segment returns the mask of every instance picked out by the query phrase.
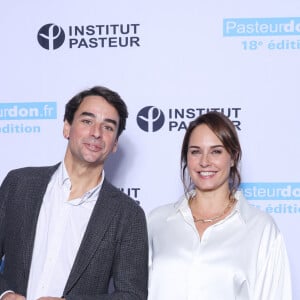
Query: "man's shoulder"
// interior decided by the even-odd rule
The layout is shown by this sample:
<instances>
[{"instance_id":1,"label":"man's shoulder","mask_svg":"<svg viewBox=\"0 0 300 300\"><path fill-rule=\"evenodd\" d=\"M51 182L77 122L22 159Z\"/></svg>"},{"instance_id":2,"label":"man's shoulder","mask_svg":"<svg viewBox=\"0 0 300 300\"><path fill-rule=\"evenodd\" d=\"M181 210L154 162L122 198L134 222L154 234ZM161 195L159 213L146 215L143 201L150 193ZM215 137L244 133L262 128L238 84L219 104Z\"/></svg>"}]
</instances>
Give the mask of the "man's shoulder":
<instances>
[{"instance_id":1,"label":"man's shoulder","mask_svg":"<svg viewBox=\"0 0 300 300\"><path fill-rule=\"evenodd\" d=\"M43 176L51 176L59 166L59 162L58 164L50 166L32 166L24 167L16 169L10 170L6 177L22 178L38 177Z\"/></svg>"},{"instance_id":2,"label":"man's shoulder","mask_svg":"<svg viewBox=\"0 0 300 300\"><path fill-rule=\"evenodd\" d=\"M28 167L24 167L16 169L14 169L8 172L2 183L4 184L7 183L19 183L23 182L24 183L28 183L32 181L36 182L37 180L41 181L42 180L46 181L50 180L51 177L60 164L58 162L58 164L51 166Z\"/></svg>"},{"instance_id":3,"label":"man's shoulder","mask_svg":"<svg viewBox=\"0 0 300 300\"><path fill-rule=\"evenodd\" d=\"M111 197L115 198L119 203L121 205L131 207L140 207L139 202L135 200L126 194L114 185L107 180L105 179L103 183L102 191L106 194L107 194Z\"/></svg>"}]
</instances>

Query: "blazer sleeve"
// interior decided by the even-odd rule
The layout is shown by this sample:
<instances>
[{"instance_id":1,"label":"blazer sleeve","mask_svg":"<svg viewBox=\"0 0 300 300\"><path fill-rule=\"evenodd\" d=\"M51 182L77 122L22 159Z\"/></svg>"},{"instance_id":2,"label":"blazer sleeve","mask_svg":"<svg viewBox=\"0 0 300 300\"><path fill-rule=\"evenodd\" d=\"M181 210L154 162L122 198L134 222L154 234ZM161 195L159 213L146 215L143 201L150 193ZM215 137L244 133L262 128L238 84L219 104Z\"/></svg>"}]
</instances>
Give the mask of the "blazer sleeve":
<instances>
[{"instance_id":1,"label":"blazer sleeve","mask_svg":"<svg viewBox=\"0 0 300 300\"><path fill-rule=\"evenodd\" d=\"M148 279L148 238L145 215L141 208L138 206L134 206L136 208L131 220L129 220L129 225L125 235L121 242L119 251L117 253L116 262L114 268L114 273L116 292L120 289L129 295L123 298L121 297L115 299L147 299Z\"/></svg>"},{"instance_id":2,"label":"blazer sleeve","mask_svg":"<svg viewBox=\"0 0 300 300\"><path fill-rule=\"evenodd\" d=\"M112 274L114 290L111 294L104 294L92 296L82 295L66 295L64 299L71 300L146 300L148 295L148 238L146 220L144 212L140 206L135 205L131 207L131 211L129 217L128 215L126 228L123 232L122 239L118 246L114 259Z\"/></svg>"},{"instance_id":3,"label":"blazer sleeve","mask_svg":"<svg viewBox=\"0 0 300 300\"><path fill-rule=\"evenodd\" d=\"M8 174L3 181L3 182L0 187L0 261L1 265L0 280L0 295L6 291L10 290L11 288L9 284L2 274L3 272L3 265L5 253L4 254L4 250L5 244L4 246L5 238L5 227L6 209L9 190L11 178Z\"/></svg>"}]
</instances>

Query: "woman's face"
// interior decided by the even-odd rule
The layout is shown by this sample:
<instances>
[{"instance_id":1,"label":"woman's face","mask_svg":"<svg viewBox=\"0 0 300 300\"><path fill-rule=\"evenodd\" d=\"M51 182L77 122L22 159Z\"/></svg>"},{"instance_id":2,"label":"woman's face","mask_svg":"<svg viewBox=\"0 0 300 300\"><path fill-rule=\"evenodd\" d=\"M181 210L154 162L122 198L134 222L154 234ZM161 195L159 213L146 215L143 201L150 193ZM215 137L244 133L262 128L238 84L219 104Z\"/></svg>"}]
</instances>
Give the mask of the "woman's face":
<instances>
[{"instance_id":1,"label":"woman's face","mask_svg":"<svg viewBox=\"0 0 300 300\"><path fill-rule=\"evenodd\" d=\"M200 191L204 192L221 190L222 189L227 193L229 190L229 181L230 169L233 165L233 161L232 159L220 140L207 125L201 124L194 129L190 137L187 156L187 165L190 177L196 188Z\"/></svg>"}]
</instances>

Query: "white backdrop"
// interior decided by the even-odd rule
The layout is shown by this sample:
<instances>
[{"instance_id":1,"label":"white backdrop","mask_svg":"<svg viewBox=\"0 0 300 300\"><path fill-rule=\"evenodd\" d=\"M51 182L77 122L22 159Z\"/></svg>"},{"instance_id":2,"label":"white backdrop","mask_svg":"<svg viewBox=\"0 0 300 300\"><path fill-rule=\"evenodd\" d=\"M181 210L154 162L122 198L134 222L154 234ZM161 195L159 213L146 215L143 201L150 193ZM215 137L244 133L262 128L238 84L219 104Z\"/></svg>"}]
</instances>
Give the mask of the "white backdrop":
<instances>
[{"instance_id":1,"label":"white backdrop","mask_svg":"<svg viewBox=\"0 0 300 300\"><path fill-rule=\"evenodd\" d=\"M31 165L51 165L63 158L66 144L62 134L64 105L75 93L95 85L103 85L118 91L128 105L129 115L127 129L121 137L118 151L106 164L106 173L113 183L141 203L146 212L159 205L177 200L182 192L179 160L181 143L185 128L189 121L200 114L212 109L221 110L233 120L237 126L243 149L242 171L243 187L249 201L272 214L284 234L291 263L295 299L300 299L300 261L299 257L300 193L299 87L300 47L300 2L296 0L278 1L212 1L203 3L195 0L179 1L98 1L94 0L78 1L10 1L0 2L1 19L0 24L1 47L0 52L1 78L0 101L0 133L1 181L10 169Z\"/></svg>"}]
</instances>

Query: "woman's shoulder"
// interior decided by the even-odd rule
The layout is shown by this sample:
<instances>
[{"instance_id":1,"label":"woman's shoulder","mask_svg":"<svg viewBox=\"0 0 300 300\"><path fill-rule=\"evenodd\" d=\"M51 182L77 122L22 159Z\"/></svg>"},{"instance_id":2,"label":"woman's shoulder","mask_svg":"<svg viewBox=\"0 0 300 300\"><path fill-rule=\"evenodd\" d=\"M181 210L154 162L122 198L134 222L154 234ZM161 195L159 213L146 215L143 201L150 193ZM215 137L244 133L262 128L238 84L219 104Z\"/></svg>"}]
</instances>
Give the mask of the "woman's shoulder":
<instances>
[{"instance_id":1,"label":"woman's shoulder","mask_svg":"<svg viewBox=\"0 0 300 300\"><path fill-rule=\"evenodd\" d=\"M180 206L183 202L184 201L184 197L180 197L178 201L171 203L164 204L156 207L150 211L147 215L147 219L149 226L152 226L152 224L160 224L164 222L170 217L175 215L178 211Z\"/></svg>"},{"instance_id":2,"label":"woman's shoulder","mask_svg":"<svg viewBox=\"0 0 300 300\"><path fill-rule=\"evenodd\" d=\"M167 228L165 226L167 223L168 218L175 213L174 204L175 203L169 203L167 204L161 205L151 210L147 215L147 224L149 236L155 235L159 233L160 233L163 228Z\"/></svg>"},{"instance_id":3,"label":"woman's shoulder","mask_svg":"<svg viewBox=\"0 0 300 300\"><path fill-rule=\"evenodd\" d=\"M264 231L268 230L278 234L279 230L279 229L274 219L270 214L258 207L250 203L246 200L242 194L239 194L238 196L240 204L239 207L241 215L243 219L249 226L253 226L258 230L259 228Z\"/></svg>"},{"instance_id":4,"label":"woman's shoulder","mask_svg":"<svg viewBox=\"0 0 300 300\"><path fill-rule=\"evenodd\" d=\"M148 219L158 219L166 217L174 211L175 211L175 203L166 203L168 204L161 205L152 209L148 215Z\"/></svg>"}]
</instances>

